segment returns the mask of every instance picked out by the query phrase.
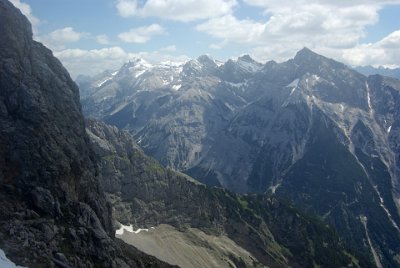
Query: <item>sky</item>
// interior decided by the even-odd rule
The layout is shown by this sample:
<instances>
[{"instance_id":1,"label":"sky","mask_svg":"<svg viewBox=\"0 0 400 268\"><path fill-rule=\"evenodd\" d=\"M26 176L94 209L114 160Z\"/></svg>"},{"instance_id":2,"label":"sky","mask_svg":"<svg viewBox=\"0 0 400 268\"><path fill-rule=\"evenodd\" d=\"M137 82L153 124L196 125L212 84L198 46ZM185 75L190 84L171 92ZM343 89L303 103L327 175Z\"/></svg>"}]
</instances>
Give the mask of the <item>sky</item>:
<instances>
[{"instance_id":1,"label":"sky","mask_svg":"<svg viewBox=\"0 0 400 268\"><path fill-rule=\"evenodd\" d=\"M400 0L157 0L10 0L31 21L35 40L40 41L53 50L54 55L60 59L74 78L79 74L94 75L106 70L116 70L125 62L136 57L142 58L152 63L168 61L180 62L206 54L218 60L225 60L248 54L261 63L272 59L279 62L292 58L302 47L307 47L322 55L333 58L352 66L368 65L395 68L400 67Z\"/></svg>"}]
</instances>

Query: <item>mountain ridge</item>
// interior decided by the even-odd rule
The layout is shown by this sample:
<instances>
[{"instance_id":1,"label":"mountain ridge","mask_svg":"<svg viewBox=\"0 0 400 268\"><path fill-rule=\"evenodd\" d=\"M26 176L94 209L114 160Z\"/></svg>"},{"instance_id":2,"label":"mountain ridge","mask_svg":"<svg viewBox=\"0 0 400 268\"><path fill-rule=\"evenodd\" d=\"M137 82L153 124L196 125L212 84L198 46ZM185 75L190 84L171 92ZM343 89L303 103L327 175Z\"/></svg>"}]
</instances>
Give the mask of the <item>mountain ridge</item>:
<instances>
[{"instance_id":1,"label":"mountain ridge","mask_svg":"<svg viewBox=\"0 0 400 268\"><path fill-rule=\"evenodd\" d=\"M216 69L212 68L188 75L183 70L175 76L171 83L158 88L141 88L139 93L136 87L124 87L115 79L115 89L124 91L122 110L115 110L121 103L118 97L111 97L110 101L95 99L97 89L92 89L93 96L82 100L85 114L99 118L131 132L145 152L154 157L164 165L184 172L206 184L220 186L242 193L251 192L261 193L268 192L289 200L299 207L324 219L335 227L353 246L357 246L360 250L377 251L384 265L397 265L396 256L400 242L399 223L399 180L397 176L399 167L397 141L399 86L397 80L376 76L367 77L336 61L317 54L304 47L293 59L282 63L268 62L250 72L243 69L237 61L230 60ZM371 246L363 244L368 232L374 233ZM330 156L337 153L348 162L340 162ZM318 196L329 197L326 204L318 202ZM314 153L323 154L325 163L314 157ZM307 165L325 168L319 171L307 169ZM178 81L181 86L178 91L172 88L174 81ZM376 220L382 216L385 228L381 228ZM367 233L362 220L366 214L368 219ZM316 145L329 148L327 153L319 150ZM339 199L343 212L335 211ZM341 170L357 171L347 176ZM310 192L303 186L308 183L312 187ZM372 203L366 196L373 196ZM360 233L353 237L352 232Z\"/></svg>"},{"instance_id":2,"label":"mountain ridge","mask_svg":"<svg viewBox=\"0 0 400 268\"><path fill-rule=\"evenodd\" d=\"M100 159L101 181L106 193L114 208L113 213L114 220L127 226L131 225L136 229L140 228L147 229L151 232L151 227L157 229L160 224L166 224L184 232L192 228L196 229L217 237L224 235L249 252L264 265L275 267L289 266L296 267L309 267L312 262L319 263L324 266L334 266L350 262L347 257L349 253L342 255L341 251L346 248L336 236L334 231L317 220L308 217L295 209L291 205L277 199L266 196L240 196L220 188L210 188L174 171L161 167L157 162L143 154L142 150L137 145L129 134L116 128L92 119L87 119L87 129L97 155ZM324 248L321 243L331 243L330 247L314 255L311 248ZM368 266L365 256L357 255L360 261ZM339 263L334 263L331 259L336 259ZM253 266L250 262L246 266ZM329 255L333 258L324 258Z\"/></svg>"}]
</instances>

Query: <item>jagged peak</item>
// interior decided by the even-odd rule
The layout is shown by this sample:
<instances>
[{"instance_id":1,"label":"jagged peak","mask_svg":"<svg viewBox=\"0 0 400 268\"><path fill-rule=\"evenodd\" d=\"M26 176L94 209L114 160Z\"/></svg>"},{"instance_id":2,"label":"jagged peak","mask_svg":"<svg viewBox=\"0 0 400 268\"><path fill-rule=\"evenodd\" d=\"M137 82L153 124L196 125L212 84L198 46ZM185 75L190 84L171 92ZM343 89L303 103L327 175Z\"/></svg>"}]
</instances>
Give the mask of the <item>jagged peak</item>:
<instances>
[{"instance_id":1,"label":"jagged peak","mask_svg":"<svg viewBox=\"0 0 400 268\"><path fill-rule=\"evenodd\" d=\"M323 65L327 65L332 66L330 67L334 69L341 68L346 68L346 65L342 63L327 57L321 55L313 51L306 47L304 47L304 48L297 52L294 58L293 57L293 62L298 65L308 68L314 69L318 66Z\"/></svg>"},{"instance_id":2,"label":"jagged peak","mask_svg":"<svg viewBox=\"0 0 400 268\"><path fill-rule=\"evenodd\" d=\"M217 68L218 66L215 60L209 55L205 54L206 55L202 55L197 58L197 62L199 62L203 67L210 68Z\"/></svg>"},{"instance_id":3,"label":"jagged peak","mask_svg":"<svg viewBox=\"0 0 400 268\"><path fill-rule=\"evenodd\" d=\"M310 58L315 57L317 58L322 57L322 56L316 53L310 49L306 47L305 47L296 53L296 54L294 58L295 61L304 58Z\"/></svg>"},{"instance_id":4,"label":"jagged peak","mask_svg":"<svg viewBox=\"0 0 400 268\"><path fill-rule=\"evenodd\" d=\"M242 61L252 63L258 63L257 61L252 58L249 54L247 54L240 56L238 59L238 61Z\"/></svg>"},{"instance_id":5,"label":"jagged peak","mask_svg":"<svg viewBox=\"0 0 400 268\"><path fill-rule=\"evenodd\" d=\"M210 61L214 62L214 60L211 56L207 54L202 54L204 55L200 55L197 59L198 62L210 62Z\"/></svg>"},{"instance_id":6,"label":"jagged peak","mask_svg":"<svg viewBox=\"0 0 400 268\"><path fill-rule=\"evenodd\" d=\"M152 65L142 58L136 57L132 58L128 61L128 62L123 65L127 67L142 66L150 66L148 67L152 66Z\"/></svg>"}]
</instances>

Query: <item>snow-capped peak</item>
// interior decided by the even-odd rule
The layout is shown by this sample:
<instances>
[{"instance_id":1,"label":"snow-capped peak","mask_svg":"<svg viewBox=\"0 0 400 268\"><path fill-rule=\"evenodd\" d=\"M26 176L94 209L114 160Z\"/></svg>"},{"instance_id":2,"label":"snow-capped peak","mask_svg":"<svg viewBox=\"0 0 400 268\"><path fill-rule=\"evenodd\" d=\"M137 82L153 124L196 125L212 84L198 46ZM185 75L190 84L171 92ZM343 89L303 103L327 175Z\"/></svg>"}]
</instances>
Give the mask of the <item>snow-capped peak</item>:
<instances>
[{"instance_id":1,"label":"snow-capped peak","mask_svg":"<svg viewBox=\"0 0 400 268\"><path fill-rule=\"evenodd\" d=\"M118 72L117 75L130 75L136 77L138 77L148 70L150 70L154 66L141 58L134 58L130 60L128 61L130 62L125 63Z\"/></svg>"}]
</instances>

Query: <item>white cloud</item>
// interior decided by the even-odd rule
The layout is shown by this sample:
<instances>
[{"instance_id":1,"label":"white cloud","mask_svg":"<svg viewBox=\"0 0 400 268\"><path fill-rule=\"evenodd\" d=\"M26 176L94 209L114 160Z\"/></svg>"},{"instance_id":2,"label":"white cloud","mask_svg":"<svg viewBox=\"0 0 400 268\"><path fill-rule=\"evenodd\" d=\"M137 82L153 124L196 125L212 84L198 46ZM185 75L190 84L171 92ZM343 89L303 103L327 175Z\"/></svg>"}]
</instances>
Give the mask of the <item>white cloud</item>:
<instances>
[{"instance_id":1,"label":"white cloud","mask_svg":"<svg viewBox=\"0 0 400 268\"><path fill-rule=\"evenodd\" d=\"M65 28L58 29L53 31L48 34L41 36L37 36L38 41L42 42L43 43L51 49L53 50L57 50L64 49L66 44L68 43L72 43L77 42L83 38L84 37L89 36L89 34L84 32L79 32L75 31L72 27L63 27Z\"/></svg>"},{"instance_id":2,"label":"white cloud","mask_svg":"<svg viewBox=\"0 0 400 268\"><path fill-rule=\"evenodd\" d=\"M118 36L122 41L129 43L145 43L149 41L152 37L156 35L160 35L165 33L165 31L163 27L157 24L152 24L150 25L131 29L127 32L120 33Z\"/></svg>"},{"instance_id":3,"label":"white cloud","mask_svg":"<svg viewBox=\"0 0 400 268\"><path fill-rule=\"evenodd\" d=\"M98 74L106 69L115 70L119 69L123 64L131 59L139 57L142 58L151 63L157 63L167 61L185 61L189 58L185 55L173 56L166 53L157 51L149 52L130 53L119 47L110 47L108 48L88 50L78 49L66 49L54 53L60 60L70 73L73 78L76 78L78 74L91 75Z\"/></svg>"},{"instance_id":4,"label":"white cloud","mask_svg":"<svg viewBox=\"0 0 400 268\"><path fill-rule=\"evenodd\" d=\"M399 0L350 0L352 1L341 0L337 1L333 0L311 0L313 1L305 0L243 0L246 4L261 7L267 9L274 9L286 7L294 7L303 6L309 4L328 5L338 7L346 7L360 5L378 5L380 6L394 4L399 4L400 2Z\"/></svg>"},{"instance_id":5,"label":"white cloud","mask_svg":"<svg viewBox=\"0 0 400 268\"><path fill-rule=\"evenodd\" d=\"M120 16L125 17L135 16L148 17L155 17L172 20L186 22L217 17L231 13L233 8L237 5L236 0L184 0L186 1L178 0L149 0L145 2L143 6L139 7L137 0L118 0L116 7Z\"/></svg>"},{"instance_id":6,"label":"white cloud","mask_svg":"<svg viewBox=\"0 0 400 268\"><path fill-rule=\"evenodd\" d=\"M117 5L116 5L119 15L123 17L127 17L135 15L137 10L137 1L135 0L118 0Z\"/></svg>"},{"instance_id":7,"label":"white cloud","mask_svg":"<svg viewBox=\"0 0 400 268\"><path fill-rule=\"evenodd\" d=\"M231 44L240 44L249 48L250 52L261 61L273 59L280 61L290 58L300 49L305 46L326 55L343 61L343 51L356 51L351 49L356 47L360 50L371 45L359 45L361 41L366 35L366 30L368 26L376 24L379 20L379 12L385 5L394 4L400 4L400 0L365 0L343 1L321 0L243 0L244 4L260 7L265 17L259 20L245 19L241 20L230 14L210 19L196 26L196 29L220 40L209 45L211 49L220 49ZM371 60L372 54L367 58ZM375 48L374 53L379 53Z\"/></svg>"},{"instance_id":8,"label":"white cloud","mask_svg":"<svg viewBox=\"0 0 400 268\"><path fill-rule=\"evenodd\" d=\"M40 23L40 20L32 14L32 11L30 5L20 1L21 0L10 0L11 3L16 7L27 17L30 22L32 26L33 33L36 34L37 32L37 28Z\"/></svg>"},{"instance_id":9,"label":"white cloud","mask_svg":"<svg viewBox=\"0 0 400 268\"><path fill-rule=\"evenodd\" d=\"M169 45L171 46L164 47L160 49L162 51L173 52L177 51L177 49L176 45Z\"/></svg>"},{"instance_id":10,"label":"white cloud","mask_svg":"<svg viewBox=\"0 0 400 268\"><path fill-rule=\"evenodd\" d=\"M99 44L106 45L110 43L108 36L104 34L100 34L102 35L97 35L96 38L96 42Z\"/></svg>"},{"instance_id":11,"label":"white cloud","mask_svg":"<svg viewBox=\"0 0 400 268\"><path fill-rule=\"evenodd\" d=\"M250 20L237 20L234 16L230 15L226 15L218 18L211 19L197 26L196 29L200 31L205 32L215 37L230 41L239 43L254 42L258 41L261 37L265 30L265 24L257 22Z\"/></svg>"},{"instance_id":12,"label":"white cloud","mask_svg":"<svg viewBox=\"0 0 400 268\"><path fill-rule=\"evenodd\" d=\"M397 68L400 67L400 29L391 33L387 36L375 43L361 44L349 49L344 50L342 55L342 59L353 65L372 65L376 67L380 66Z\"/></svg>"},{"instance_id":13,"label":"white cloud","mask_svg":"<svg viewBox=\"0 0 400 268\"><path fill-rule=\"evenodd\" d=\"M50 33L49 36L51 39L55 41L56 40L60 42L60 43L75 42L79 41L83 36L87 35L86 33L78 32L77 32L71 27L64 27L66 28L58 29Z\"/></svg>"}]
</instances>

